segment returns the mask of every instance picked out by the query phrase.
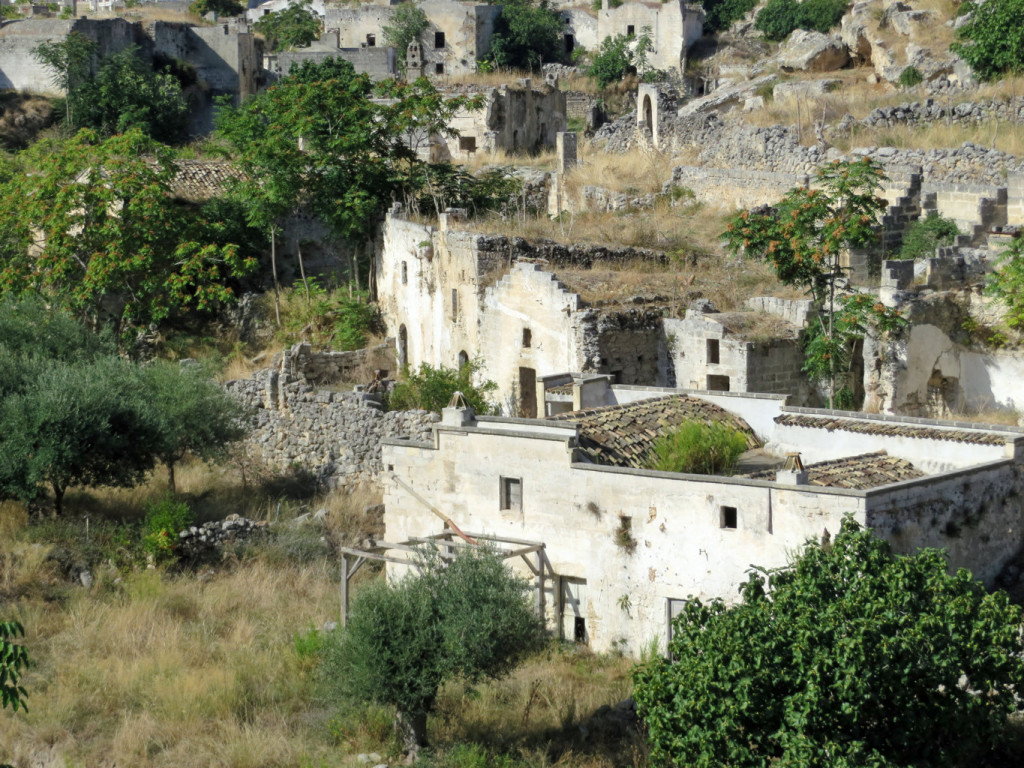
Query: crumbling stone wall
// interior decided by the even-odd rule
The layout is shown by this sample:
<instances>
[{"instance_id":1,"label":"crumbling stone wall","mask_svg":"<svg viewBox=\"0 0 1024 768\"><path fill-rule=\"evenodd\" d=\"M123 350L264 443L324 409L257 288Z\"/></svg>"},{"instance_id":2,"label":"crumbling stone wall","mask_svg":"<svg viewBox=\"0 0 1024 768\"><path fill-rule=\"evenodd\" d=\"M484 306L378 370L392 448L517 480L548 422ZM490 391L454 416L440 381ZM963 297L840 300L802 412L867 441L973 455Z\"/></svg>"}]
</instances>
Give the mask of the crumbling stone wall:
<instances>
[{"instance_id":1,"label":"crumbling stone wall","mask_svg":"<svg viewBox=\"0 0 1024 768\"><path fill-rule=\"evenodd\" d=\"M391 372L396 370L394 338L374 347L351 351L314 351L309 343L298 343L283 351L277 368L287 381L302 381L314 385L334 383L367 383L374 370L382 369Z\"/></svg>"},{"instance_id":2,"label":"crumbling stone wall","mask_svg":"<svg viewBox=\"0 0 1024 768\"><path fill-rule=\"evenodd\" d=\"M430 425L440 420L438 415L424 411L384 412L375 398L365 393L318 390L300 380L280 385L280 375L275 369L259 371L251 379L228 381L224 388L250 409L248 444L269 464L279 469L286 469L297 464L311 471L335 488L348 488L375 481L383 468L381 462L381 441L402 436L424 441L430 434Z\"/></svg>"}]
</instances>

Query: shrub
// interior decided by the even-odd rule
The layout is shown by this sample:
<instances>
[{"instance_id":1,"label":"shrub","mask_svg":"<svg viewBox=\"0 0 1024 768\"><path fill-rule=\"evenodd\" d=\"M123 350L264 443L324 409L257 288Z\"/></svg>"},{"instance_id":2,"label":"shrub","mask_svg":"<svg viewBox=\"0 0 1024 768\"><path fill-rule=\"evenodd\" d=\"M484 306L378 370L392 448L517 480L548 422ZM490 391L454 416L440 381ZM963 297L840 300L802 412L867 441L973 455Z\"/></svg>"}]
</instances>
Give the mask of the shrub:
<instances>
[{"instance_id":1,"label":"shrub","mask_svg":"<svg viewBox=\"0 0 1024 768\"><path fill-rule=\"evenodd\" d=\"M177 549L178 534L194 522L191 510L185 502L177 501L169 495L158 501L147 506L143 530L143 547L157 562L171 558Z\"/></svg>"},{"instance_id":2,"label":"shrub","mask_svg":"<svg viewBox=\"0 0 1024 768\"><path fill-rule=\"evenodd\" d=\"M951 45L951 50L961 56L981 80L997 79L1008 72L1019 71L1024 65L1024 24L1019 23L1024 14L1024 0L989 0L974 7L972 18L957 31L958 41Z\"/></svg>"},{"instance_id":3,"label":"shrub","mask_svg":"<svg viewBox=\"0 0 1024 768\"><path fill-rule=\"evenodd\" d=\"M674 430L660 437L654 444L649 464L650 468L655 470L698 474L718 474L730 472L741 454L747 449L747 438L741 431L721 422L704 423L696 421L687 421Z\"/></svg>"},{"instance_id":4,"label":"shrub","mask_svg":"<svg viewBox=\"0 0 1024 768\"><path fill-rule=\"evenodd\" d=\"M704 28L705 32L719 32L728 29L731 24L740 19L757 5L757 0L706 0L703 4L706 14Z\"/></svg>"},{"instance_id":5,"label":"shrub","mask_svg":"<svg viewBox=\"0 0 1024 768\"><path fill-rule=\"evenodd\" d=\"M461 392L467 403L477 414L488 414L494 410L487 397L498 388L495 382L486 380L478 384L473 383L481 363L475 359L456 369L441 366L436 368L425 363L421 364L418 371L406 373L405 380L396 385L389 399L389 410L402 410L422 409L439 413L447 406L456 391Z\"/></svg>"},{"instance_id":6,"label":"shrub","mask_svg":"<svg viewBox=\"0 0 1024 768\"><path fill-rule=\"evenodd\" d=\"M326 289L314 278L309 278L304 285L293 285L284 296L285 317L281 340L288 344L300 338L309 340L315 345L343 351L362 349L366 344L369 334L378 328L380 321L378 307L370 302L365 292L352 292L339 288Z\"/></svg>"},{"instance_id":7,"label":"shrub","mask_svg":"<svg viewBox=\"0 0 1024 768\"><path fill-rule=\"evenodd\" d=\"M627 75L632 64L632 59L629 47L630 39L624 35L609 36L603 39L588 68L585 73L596 80L599 87L603 88L622 79Z\"/></svg>"},{"instance_id":8,"label":"shrub","mask_svg":"<svg viewBox=\"0 0 1024 768\"><path fill-rule=\"evenodd\" d=\"M934 256L935 248L952 244L959 233L956 223L949 219L942 217L935 211L930 211L925 218L920 218L911 225L904 236L901 249L898 254L900 259L914 259L929 256Z\"/></svg>"},{"instance_id":9,"label":"shrub","mask_svg":"<svg viewBox=\"0 0 1024 768\"><path fill-rule=\"evenodd\" d=\"M280 11L274 12L262 17L253 25L255 30L264 36L271 51L286 50L307 47L320 36L321 28L320 18L310 10L311 0L302 0Z\"/></svg>"},{"instance_id":10,"label":"shrub","mask_svg":"<svg viewBox=\"0 0 1024 768\"><path fill-rule=\"evenodd\" d=\"M1009 247L999 258L996 264L997 269L989 275L985 290L987 294L995 297L1005 308L1007 325L1012 328L1024 328L1024 239L1015 238Z\"/></svg>"},{"instance_id":11,"label":"shrub","mask_svg":"<svg viewBox=\"0 0 1024 768\"><path fill-rule=\"evenodd\" d=\"M215 13L220 17L232 17L241 14L245 9L245 5L235 0L194 0L189 6L189 11L199 16L203 16L211 11Z\"/></svg>"},{"instance_id":12,"label":"shrub","mask_svg":"<svg viewBox=\"0 0 1024 768\"><path fill-rule=\"evenodd\" d=\"M848 6L847 0L805 0L801 2L794 0L770 0L756 16L755 27L764 33L766 38L773 41L782 41L796 29L812 30L824 33L839 23Z\"/></svg>"},{"instance_id":13,"label":"shrub","mask_svg":"<svg viewBox=\"0 0 1024 768\"><path fill-rule=\"evenodd\" d=\"M563 62L566 58L562 38L563 18L543 0L536 6L528 0L511 0L502 4L491 44L490 59L497 67L537 70L543 62Z\"/></svg>"},{"instance_id":14,"label":"shrub","mask_svg":"<svg viewBox=\"0 0 1024 768\"><path fill-rule=\"evenodd\" d=\"M919 84L924 80L923 76L917 68L912 66L908 66L899 74L898 83L902 88L910 88Z\"/></svg>"},{"instance_id":15,"label":"shrub","mask_svg":"<svg viewBox=\"0 0 1024 768\"><path fill-rule=\"evenodd\" d=\"M748 767L774 766L827 766L842 768L999 764L983 759L998 745L1024 683L1024 637L1020 632L1021 612L1000 590L990 594L963 568L951 575L943 552L931 548L910 556L894 556L888 544L847 517L831 545L809 544L788 569L752 569L740 590L742 603L728 609L722 601L689 600L674 622L669 661L657 658L636 671L634 697L648 730L653 765Z\"/></svg>"}]
</instances>

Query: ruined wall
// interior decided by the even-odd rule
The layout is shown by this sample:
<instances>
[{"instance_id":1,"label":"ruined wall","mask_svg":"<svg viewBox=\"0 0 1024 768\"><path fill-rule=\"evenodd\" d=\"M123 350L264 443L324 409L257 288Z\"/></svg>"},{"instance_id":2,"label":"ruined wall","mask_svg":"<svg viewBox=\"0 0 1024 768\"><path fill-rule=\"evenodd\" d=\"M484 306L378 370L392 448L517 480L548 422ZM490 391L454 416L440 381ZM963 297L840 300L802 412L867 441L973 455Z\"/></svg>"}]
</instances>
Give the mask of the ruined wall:
<instances>
[{"instance_id":1,"label":"ruined wall","mask_svg":"<svg viewBox=\"0 0 1024 768\"><path fill-rule=\"evenodd\" d=\"M373 347L350 351L314 351L309 343L298 343L283 351L276 367L287 382L301 380L308 384L317 385L340 383L366 384L371 380L375 370L381 369L393 373L397 371L394 340L390 339L383 344Z\"/></svg>"},{"instance_id":2,"label":"ruined wall","mask_svg":"<svg viewBox=\"0 0 1024 768\"><path fill-rule=\"evenodd\" d=\"M546 86L535 88L527 77L517 85L486 89L482 94L486 102L480 110L462 110L453 117L448 126L459 132L457 136L446 138L452 156L465 157L474 152L492 152L498 149L530 152L554 146L557 133L566 129L566 109L565 94L557 89ZM470 93L477 89L459 88L458 93Z\"/></svg>"},{"instance_id":3,"label":"ruined wall","mask_svg":"<svg viewBox=\"0 0 1024 768\"><path fill-rule=\"evenodd\" d=\"M268 63L274 72L282 76L289 74L292 68L306 61L318 62L332 58L340 58L352 64L357 74L368 74L373 80L377 81L394 76L397 72L396 53L394 48L380 46L372 47L365 46L354 48L335 48L330 50L312 51L299 50L283 52L271 58Z\"/></svg>"},{"instance_id":4,"label":"ruined wall","mask_svg":"<svg viewBox=\"0 0 1024 768\"><path fill-rule=\"evenodd\" d=\"M249 444L257 455L274 467L283 470L297 464L338 488L349 488L365 483L377 482L381 470L381 444L384 439L406 436L423 439L439 416L424 411L382 412L375 401L360 393L319 391L301 382L282 384L277 370L265 370L248 379L227 382L224 388L251 410Z\"/></svg>"},{"instance_id":5,"label":"ruined wall","mask_svg":"<svg viewBox=\"0 0 1024 768\"><path fill-rule=\"evenodd\" d=\"M696 200L728 209L747 208L776 203L793 187L808 187L811 179L805 174L784 173L771 171L752 171L748 169L681 166L673 169L671 179L672 186L688 188L694 192Z\"/></svg>"},{"instance_id":6,"label":"ruined wall","mask_svg":"<svg viewBox=\"0 0 1024 768\"><path fill-rule=\"evenodd\" d=\"M10 89L57 95L50 74L32 55L32 51L43 42L60 42L73 30L97 43L100 56L115 52L133 44L142 47L144 55L150 55L149 42L140 23L132 23L120 18L101 20L79 18L66 20L41 18L37 19L25 19L7 22L0 26L0 89Z\"/></svg>"}]
</instances>

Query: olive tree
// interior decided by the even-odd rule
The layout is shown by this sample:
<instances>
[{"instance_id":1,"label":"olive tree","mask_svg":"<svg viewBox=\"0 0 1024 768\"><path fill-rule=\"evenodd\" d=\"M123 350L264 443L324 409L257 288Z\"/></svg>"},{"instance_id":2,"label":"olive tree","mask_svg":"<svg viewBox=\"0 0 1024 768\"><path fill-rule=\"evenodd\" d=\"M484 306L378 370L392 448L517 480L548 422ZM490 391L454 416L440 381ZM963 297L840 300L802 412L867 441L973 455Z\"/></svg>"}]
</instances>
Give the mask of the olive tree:
<instances>
[{"instance_id":1,"label":"olive tree","mask_svg":"<svg viewBox=\"0 0 1024 768\"><path fill-rule=\"evenodd\" d=\"M649 735L655 765L730 766L734 768L764 768L770 765L843 767L968 765L996 746L1024 688L1024 638L1021 633L1021 611L1001 592L989 593L965 570L949 573L943 552L929 549L912 556L895 556L888 545L847 517L833 543L810 543L788 568L770 571L755 568L741 587L742 603L733 607L692 598L674 621L669 660L654 660L635 671L635 700Z\"/></svg>"},{"instance_id":2,"label":"olive tree","mask_svg":"<svg viewBox=\"0 0 1024 768\"><path fill-rule=\"evenodd\" d=\"M346 626L328 640L322 672L327 691L342 698L394 706L396 734L411 756L426 744L427 715L433 710L439 689L447 680L458 679L473 683L506 675L524 655L537 648L543 637L540 623L531 610L528 582L513 575L496 554L485 549L465 549L449 563L435 553L425 552L419 563L421 574L408 577L391 586L380 580L365 587L356 598Z\"/></svg>"}]
</instances>

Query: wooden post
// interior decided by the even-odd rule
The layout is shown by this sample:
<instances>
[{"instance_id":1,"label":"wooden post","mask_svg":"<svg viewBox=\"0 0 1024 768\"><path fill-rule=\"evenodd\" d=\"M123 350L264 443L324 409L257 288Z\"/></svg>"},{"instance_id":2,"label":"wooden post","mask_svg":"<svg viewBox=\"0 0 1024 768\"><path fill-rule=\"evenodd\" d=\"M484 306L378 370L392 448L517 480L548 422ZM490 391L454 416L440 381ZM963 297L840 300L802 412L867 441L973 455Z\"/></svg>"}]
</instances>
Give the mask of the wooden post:
<instances>
[{"instance_id":1,"label":"wooden post","mask_svg":"<svg viewBox=\"0 0 1024 768\"><path fill-rule=\"evenodd\" d=\"M347 623L348 601L348 581L349 577L347 555L343 553L341 557L340 586L341 613L340 620L341 626L345 627Z\"/></svg>"},{"instance_id":2,"label":"wooden post","mask_svg":"<svg viewBox=\"0 0 1024 768\"><path fill-rule=\"evenodd\" d=\"M536 585L535 606L539 620L545 622L544 578L544 564L543 549L539 549L534 554L536 569Z\"/></svg>"}]
</instances>

